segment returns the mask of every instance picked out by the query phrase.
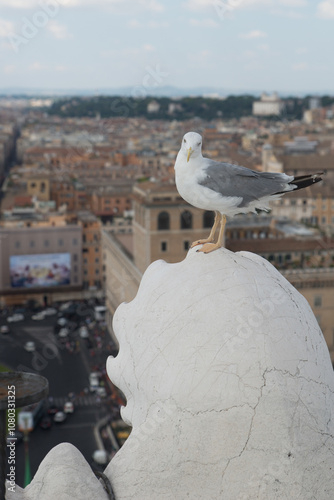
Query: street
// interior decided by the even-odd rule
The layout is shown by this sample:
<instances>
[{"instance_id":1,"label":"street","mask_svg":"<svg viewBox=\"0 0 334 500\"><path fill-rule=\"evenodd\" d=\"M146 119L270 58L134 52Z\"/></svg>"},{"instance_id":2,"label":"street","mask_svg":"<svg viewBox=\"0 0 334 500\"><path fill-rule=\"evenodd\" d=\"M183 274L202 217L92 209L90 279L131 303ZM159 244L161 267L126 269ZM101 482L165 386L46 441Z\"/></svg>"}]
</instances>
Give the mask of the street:
<instances>
[{"instance_id":1,"label":"street","mask_svg":"<svg viewBox=\"0 0 334 500\"><path fill-rule=\"evenodd\" d=\"M80 338L78 327L86 319L82 316L76 321L68 321L69 329L69 336L63 341L56 332L59 315L48 316L41 321L35 321L31 319L31 313L27 313L24 321L10 324L10 333L0 335L0 363L5 365L14 371L26 371L38 373L49 380L49 403L61 410L66 402L71 398L74 404L74 414L68 414L66 420L61 423L52 423L51 429L43 429L37 424L34 430L29 434L29 449L30 467L32 478L45 456L53 447L62 442L72 443L84 456L89 464L93 465L92 454L98 448L93 431L96 423L111 412L110 397L106 383L107 397L102 398L89 390L89 373L98 367L101 373L101 381L106 374L102 374L110 349L110 341L109 336L99 324L90 321L89 338L85 339ZM24 442L16 442L16 483L23 487L25 464ZM27 352L23 346L29 341L35 342L35 351ZM6 324L6 318L2 317L0 321L1 325Z\"/></svg>"}]
</instances>

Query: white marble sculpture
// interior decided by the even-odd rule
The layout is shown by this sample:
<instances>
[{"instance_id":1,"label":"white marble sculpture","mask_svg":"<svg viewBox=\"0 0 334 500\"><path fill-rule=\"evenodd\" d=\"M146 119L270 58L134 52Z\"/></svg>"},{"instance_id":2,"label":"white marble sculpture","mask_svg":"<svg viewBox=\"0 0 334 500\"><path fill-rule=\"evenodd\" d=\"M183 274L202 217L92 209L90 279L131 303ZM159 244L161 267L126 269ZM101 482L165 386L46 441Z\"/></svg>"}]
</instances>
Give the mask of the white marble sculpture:
<instances>
[{"instance_id":1,"label":"white marble sculpture","mask_svg":"<svg viewBox=\"0 0 334 500\"><path fill-rule=\"evenodd\" d=\"M130 437L106 469L117 500L182 500L189 499L222 500L332 500L334 496L334 424L331 419L334 412L334 377L327 347L316 320L306 300L265 259L247 252L233 253L224 249L205 255L193 249L182 263L172 264L157 260L146 271L135 300L119 307L114 318L114 328L121 350L115 359L109 359L107 367L110 378L125 394L128 402L121 415L133 428Z\"/></svg>"},{"instance_id":2,"label":"white marble sculpture","mask_svg":"<svg viewBox=\"0 0 334 500\"><path fill-rule=\"evenodd\" d=\"M334 424L331 418L334 408L334 377L327 347L316 320L306 300L264 259L247 252L235 253L222 249L207 255L192 249L183 262L173 264L157 261L147 268L135 300L119 307L114 318L114 329L120 344L120 352L115 359L109 358L107 367L110 378L125 394L128 401L121 415L134 428L126 443L111 461L105 472L112 484L116 500L289 500L332 500L334 496ZM100 484L90 478L80 456L72 460L72 467L58 475L63 458L55 453L56 448L48 454L30 486L12 500L64 500L68 498L84 500L106 500ZM43 485L44 496L36 494L38 482ZM88 479L90 491L77 486ZM48 495L57 485L57 495ZM75 474L76 482L70 487L70 480Z\"/></svg>"}]
</instances>

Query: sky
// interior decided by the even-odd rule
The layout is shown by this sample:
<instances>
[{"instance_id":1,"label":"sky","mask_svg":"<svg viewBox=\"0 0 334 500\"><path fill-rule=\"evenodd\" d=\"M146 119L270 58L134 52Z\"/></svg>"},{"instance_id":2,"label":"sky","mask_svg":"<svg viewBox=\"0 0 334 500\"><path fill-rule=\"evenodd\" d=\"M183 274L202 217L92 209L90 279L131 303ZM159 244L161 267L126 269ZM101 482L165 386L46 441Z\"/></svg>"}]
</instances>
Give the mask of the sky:
<instances>
[{"instance_id":1,"label":"sky","mask_svg":"<svg viewBox=\"0 0 334 500\"><path fill-rule=\"evenodd\" d=\"M131 87L133 96L147 95L159 86L173 86L182 88L207 87L240 91L260 91L334 93L334 0L89 0L0 0L0 90L9 87L49 89L90 89L97 93L107 88Z\"/></svg>"}]
</instances>

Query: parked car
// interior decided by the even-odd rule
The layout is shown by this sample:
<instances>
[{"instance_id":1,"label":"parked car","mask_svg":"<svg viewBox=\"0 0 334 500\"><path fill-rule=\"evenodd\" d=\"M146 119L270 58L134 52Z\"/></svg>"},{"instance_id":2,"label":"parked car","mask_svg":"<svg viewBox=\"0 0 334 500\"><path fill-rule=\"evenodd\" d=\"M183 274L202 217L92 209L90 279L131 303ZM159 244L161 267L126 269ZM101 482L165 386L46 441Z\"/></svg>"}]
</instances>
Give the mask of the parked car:
<instances>
[{"instance_id":1,"label":"parked car","mask_svg":"<svg viewBox=\"0 0 334 500\"><path fill-rule=\"evenodd\" d=\"M89 377L90 391L93 392L99 387L99 377L98 373L94 372L93 372L91 373L90 373Z\"/></svg>"},{"instance_id":2,"label":"parked car","mask_svg":"<svg viewBox=\"0 0 334 500\"><path fill-rule=\"evenodd\" d=\"M70 331L66 328L61 328L58 334L60 336L58 337L64 338L68 336L69 332Z\"/></svg>"},{"instance_id":3,"label":"parked car","mask_svg":"<svg viewBox=\"0 0 334 500\"><path fill-rule=\"evenodd\" d=\"M96 392L97 395L103 398L107 396L107 393L105 387L97 387L95 392Z\"/></svg>"},{"instance_id":4,"label":"parked car","mask_svg":"<svg viewBox=\"0 0 334 500\"><path fill-rule=\"evenodd\" d=\"M36 347L35 342L31 341L27 341L24 346L24 349L28 352L32 352L36 350Z\"/></svg>"},{"instance_id":5,"label":"parked car","mask_svg":"<svg viewBox=\"0 0 334 500\"><path fill-rule=\"evenodd\" d=\"M57 423L63 423L66 419L66 414L64 412L60 411L58 411L54 416L54 422Z\"/></svg>"},{"instance_id":6,"label":"parked car","mask_svg":"<svg viewBox=\"0 0 334 500\"><path fill-rule=\"evenodd\" d=\"M15 444L16 444L23 440L23 436L24 436L22 432L17 430L15 430L13 435L7 435L6 441L7 439L7 444L9 444L13 442L14 440Z\"/></svg>"},{"instance_id":7,"label":"parked car","mask_svg":"<svg viewBox=\"0 0 334 500\"><path fill-rule=\"evenodd\" d=\"M50 405L47 411L48 414L50 415L54 415L59 412L59 408L54 405Z\"/></svg>"},{"instance_id":8,"label":"parked car","mask_svg":"<svg viewBox=\"0 0 334 500\"><path fill-rule=\"evenodd\" d=\"M8 334L10 331L9 327L7 326L9 325L2 325L0 328L0 332L3 334Z\"/></svg>"},{"instance_id":9,"label":"parked car","mask_svg":"<svg viewBox=\"0 0 334 500\"><path fill-rule=\"evenodd\" d=\"M64 413L69 414L69 413L73 413L74 411L74 406L72 402L66 402L64 405L64 410L63 408Z\"/></svg>"},{"instance_id":10,"label":"parked car","mask_svg":"<svg viewBox=\"0 0 334 500\"><path fill-rule=\"evenodd\" d=\"M45 316L43 311L37 313L33 315L32 315L31 319L36 321L40 321L45 319Z\"/></svg>"},{"instance_id":11,"label":"parked car","mask_svg":"<svg viewBox=\"0 0 334 500\"><path fill-rule=\"evenodd\" d=\"M23 314L19 313L17 313L10 316L7 318L7 322L16 322L21 321L25 319Z\"/></svg>"},{"instance_id":12,"label":"parked car","mask_svg":"<svg viewBox=\"0 0 334 500\"><path fill-rule=\"evenodd\" d=\"M65 326L67 323L67 319L63 317L61 317L57 320L57 324L60 326Z\"/></svg>"},{"instance_id":13,"label":"parked car","mask_svg":"<svg viewBox=\"0 0 334 500\"><path fill-rule=\"evenodd\" d=\"M108 463L109 459L107 452L104 450L97 450L93 452L92 458L96 463L101 465L105 465Z\"/></svg>"},{"instance_id":14,"label":"parked car","mask_svg":"<svg viewBox=\"0 0 334 500\"><path fill-rule=\"evenodd\" d=\"M50 429L52 426L52 421L50 417L48 416L44 416L41 420L39 425L40 425L41 428L45 430Z\"/></svg>"},{"instance_id":15,"label":"parked car","mask_svg":"<svg viewBox=\"0 0 334 500\"><path fill-rule=\"evenodd\" d=\"M79 330L80 337L83 338L88 338L89 336L88 328L85 326L81 326Z\"/></svg>"},{"instance_id":16,"label":"parked car","mask_svg":"<svg viewBox=\"0 0 334 500\"><path fill-rule=\"evenodd\" d=\"M57 314L57 310L54 308L50 307L46 309L43 312L45 316L51 316Z\"/></svg>"}]
</instances>

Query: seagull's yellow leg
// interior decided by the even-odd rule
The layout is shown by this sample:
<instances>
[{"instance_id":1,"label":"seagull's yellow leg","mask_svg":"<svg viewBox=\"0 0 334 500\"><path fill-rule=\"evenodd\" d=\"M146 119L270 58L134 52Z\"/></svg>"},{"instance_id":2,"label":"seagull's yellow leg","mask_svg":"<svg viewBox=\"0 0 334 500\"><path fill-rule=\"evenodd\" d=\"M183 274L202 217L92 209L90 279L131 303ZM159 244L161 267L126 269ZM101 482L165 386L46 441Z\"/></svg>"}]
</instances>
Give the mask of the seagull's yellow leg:
<instances>
[{"instance_id":1,"label":"seagull's yellow leg","mask_svg":"<svg viewBox=\"0 0 334 500\"><path fill-rule=\"evenodd\" d=\"M204 244L201 248L196 251L199 252L209 253L221 247L222 245L224 234L225 227L226 223L226 216L222 215L220 219L220 229L218 239L216 243L208 243Z\"/></svg>"},{"instance_id":2,"label":"seagull's yellow leg","mask_svg":"<svg viewBox=\"0 0 334 500\"><path fill-rule=\"evenodd\" d=\"M211 230L209 237L206 239L204 239L198 240L192 243L191 248L198 245L208 243L212 243L214 239L215 233L219 223L221 220L221 216L220 212L215 211L215 217L214 224Z\"/></svg>"}]
</instances>

